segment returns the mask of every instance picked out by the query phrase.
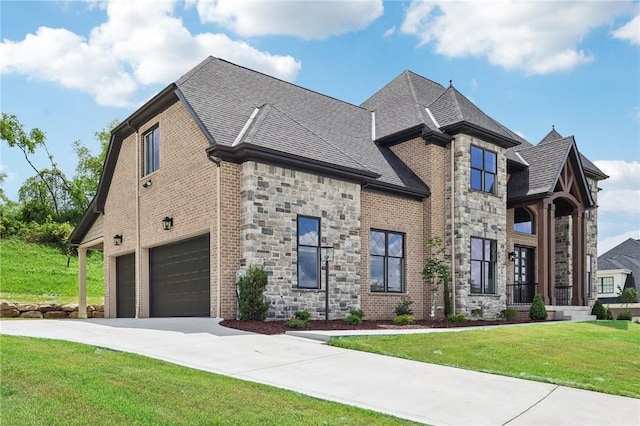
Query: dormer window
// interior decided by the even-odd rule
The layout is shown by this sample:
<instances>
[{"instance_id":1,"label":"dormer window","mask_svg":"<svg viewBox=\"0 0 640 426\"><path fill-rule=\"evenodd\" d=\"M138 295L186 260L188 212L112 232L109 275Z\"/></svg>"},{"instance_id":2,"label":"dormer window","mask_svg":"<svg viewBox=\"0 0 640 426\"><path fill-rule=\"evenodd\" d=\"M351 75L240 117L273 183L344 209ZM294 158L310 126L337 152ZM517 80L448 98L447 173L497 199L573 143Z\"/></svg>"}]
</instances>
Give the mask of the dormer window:
<instances>
[{"instance_id":1,"label":"dormer window","mask_svg":"<svg viewBox=\"0 0 640 426\"><path fill-rule=\"evenodd\" d=\"M471 146L471 188L475 190L481 191L494 194L496 190L497 158L497 154L492 151L486 150L476 146Z\"/></svg>"},{"instance_id":2,"label":"dormer window","mask_svg":"<svg viewBox=\"0 0 640 426\"><path fill-rule=\"evenodd\" d=\"M516 232L528 234L535 234L534 219L534 215L532 211L527 208L515 208L514 213L514 231Z\"/></svg>"}]
</instances>

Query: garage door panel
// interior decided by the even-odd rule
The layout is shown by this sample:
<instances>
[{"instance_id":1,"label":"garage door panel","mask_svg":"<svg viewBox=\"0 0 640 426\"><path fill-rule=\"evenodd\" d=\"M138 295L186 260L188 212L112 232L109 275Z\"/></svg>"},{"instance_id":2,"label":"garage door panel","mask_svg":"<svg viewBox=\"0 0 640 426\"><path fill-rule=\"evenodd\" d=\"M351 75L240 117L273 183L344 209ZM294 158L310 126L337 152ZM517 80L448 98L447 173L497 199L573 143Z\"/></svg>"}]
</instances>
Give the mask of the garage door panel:
<instances>
[{"instance_id":1,"label":"garage door panel","mask_svg":"<svg viewBox=\"0 0 640 426\"><path fill-rule=\"evenodd\" d=\"M150 299L151 316L158 317L183 316L210 316L210 262L209 235L192 239L151 249L150 254Z\"/></svg>"},{"instance_id":2,"label":"garage door panel","mask_svg":"<svg viewBox=\"0 0 640 426\"><path fill-rule=\"evenodd\" d=\"M130 254L116 257L116 316L119 318L134 318L136 314L135 293L135 256L133 252Z\"/></svg>"}]
</instances>

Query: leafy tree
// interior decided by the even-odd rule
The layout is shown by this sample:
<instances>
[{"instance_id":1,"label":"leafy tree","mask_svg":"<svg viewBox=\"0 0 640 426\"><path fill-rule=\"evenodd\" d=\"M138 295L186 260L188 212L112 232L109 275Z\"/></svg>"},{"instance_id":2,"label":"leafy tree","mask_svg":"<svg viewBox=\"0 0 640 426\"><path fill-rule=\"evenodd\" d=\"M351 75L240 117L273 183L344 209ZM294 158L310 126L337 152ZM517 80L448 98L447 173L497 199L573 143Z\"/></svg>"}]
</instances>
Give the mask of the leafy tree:
<instances>
[{"instance_id":1,"label":"leafy tree","mask_svg":"<svg viewBox=\"0 0 640 426\"><path fill-rule=\"evenodd\" d=\"M100 150L97 155L92 155L91 151L79 141L73 142L74 150L78 158L78 163L76 167L76 174L74 178L74 184L77 188L79 193L83 194L84 198L90 202L97 191L99 181L108 150L111 136L111 131L120 123L117 121L113 121L108 124L107 128L95 133L95 137L99 144Z\"/></svg>"},{"instance_id":2,"label":"leafy tree","mask_svg":"<svg viewBox=\"0 0 640 426\"><path fill-rule=\"evenodd\" d=\"M448 283L450 274L450 268L448 262L448 257L445 253L445 248L441 238L435 237L428 242L427 246L432 254L424 260L424 267L422 273L422 277L428 282L432 294L431 307L431 317L435 317L436 298L436 294L442 284L444 288L445 316L451 313L451 303L449 293L449 287Z\"/></svg>"},{"instance_id":3,"label":"leafy tree","mask_svg":"<svg viewBox=\"0 0 640 426\"><path fill-rule=\"evenodd\" d=\"M618 285L618 301L625 305L625 310L628 311L628 307L629 303L635 303L637 299L638 295L637 291L632 287L628 287L623 289Z\"/></svg>"}]
</instances>

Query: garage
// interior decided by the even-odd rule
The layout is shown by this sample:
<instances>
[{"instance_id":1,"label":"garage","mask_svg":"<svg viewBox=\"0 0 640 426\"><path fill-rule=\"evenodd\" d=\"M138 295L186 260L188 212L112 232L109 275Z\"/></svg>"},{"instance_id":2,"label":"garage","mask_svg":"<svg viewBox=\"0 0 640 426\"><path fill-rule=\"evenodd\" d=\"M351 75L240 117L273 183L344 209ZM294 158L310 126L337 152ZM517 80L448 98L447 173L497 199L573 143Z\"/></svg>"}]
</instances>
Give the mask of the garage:
<instances>
[{"instance_id":1,"label":"garage","mask_svg":"<svg viewBox=\"0 0 640 426\"><path fill-rule=\"evenodd\" d=\"M150 299L150 317L210 317L210 245L209 234L202 236L150 249L149 255L150 265L149 273Z\"/></svg>"},{"instance_id":2,"label":"garage","mask_svg":"<svg viewBox=\"0 0 640 426\"><path fill-rule=\"evenodd\" d=\"M130 254L116 257L116 301L117 305L116 314L117 318L134 318L136 315L135 292L135 259L134 252Z\"/></svg>"}]
</instances>

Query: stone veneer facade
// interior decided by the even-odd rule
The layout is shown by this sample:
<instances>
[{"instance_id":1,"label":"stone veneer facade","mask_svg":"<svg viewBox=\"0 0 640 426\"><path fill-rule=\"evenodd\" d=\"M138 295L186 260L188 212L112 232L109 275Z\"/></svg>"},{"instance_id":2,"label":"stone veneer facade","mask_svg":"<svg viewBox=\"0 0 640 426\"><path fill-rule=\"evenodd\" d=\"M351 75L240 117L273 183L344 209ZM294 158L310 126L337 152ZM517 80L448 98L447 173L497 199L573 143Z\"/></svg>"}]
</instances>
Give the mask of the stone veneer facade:
<instances>
[{"instance_id":1,"label":"stone veneer facade","mask_svg":"<svg viewBox=\"0 0 640 426\"><path fill-rule=\"evenodd\" d=\"M265 294L266 300L269 304L268 319L288 319L297 310L308 309L314 318L323 318L325 307L325 279L324 262L322 262L320 289L302 289L297 287L297 216L302 215L320 218L321 246L330 245L334 246L334 260L329 263L330 318L343 318L353 309L360 309L360 257L361 243L360 238L361 194L360 185L344 181L285 168L249 161L240 165L240 268L264 266L269 275L269 283Z\"/></svg>"}]
</instances>

